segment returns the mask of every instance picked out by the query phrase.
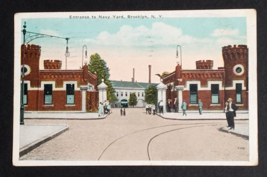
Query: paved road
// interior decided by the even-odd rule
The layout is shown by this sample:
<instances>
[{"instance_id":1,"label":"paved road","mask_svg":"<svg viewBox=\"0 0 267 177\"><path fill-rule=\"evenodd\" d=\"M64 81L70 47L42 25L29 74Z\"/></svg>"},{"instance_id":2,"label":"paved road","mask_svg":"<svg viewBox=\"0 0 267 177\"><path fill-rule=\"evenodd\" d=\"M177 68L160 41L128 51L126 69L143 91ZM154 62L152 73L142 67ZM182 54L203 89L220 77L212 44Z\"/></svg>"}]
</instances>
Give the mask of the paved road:
<instances>
[{"instance_id":1,"label":"paved road","mask_svg":"<svg viewBox=\"0 0 267 177\"><path fill-rule=\"evenodd\" d=\"M24 124L65 124L69 125L69 130L57 137L43 144L27 154L21 157L21 160L180 160L204 160L247 161L249 156L248 153L248 140L241 138L229 133L229 134L217 130L226 124L226 120L167 120L155 115L146 115L144 109L136 108L130 108L126 110L126 116L120 116L119 109L113 109L113 113L105 119L97 120L57 120L49 119L45 120L35 119L26 119ZM236 124L248 123L245 120L235 121Z\"/></svg>"}]
</instances>

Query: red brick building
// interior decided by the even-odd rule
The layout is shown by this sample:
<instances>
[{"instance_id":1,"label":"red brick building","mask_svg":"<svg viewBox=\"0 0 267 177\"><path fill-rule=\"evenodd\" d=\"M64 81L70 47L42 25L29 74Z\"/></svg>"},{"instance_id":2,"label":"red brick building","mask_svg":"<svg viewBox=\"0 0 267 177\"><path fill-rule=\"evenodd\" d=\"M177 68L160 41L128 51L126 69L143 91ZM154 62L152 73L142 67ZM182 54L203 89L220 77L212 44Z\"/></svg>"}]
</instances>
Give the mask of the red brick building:
<instances>
[{"instance_id":1,"label":"red brick building","mask_svg":"<svg viewBox=\"0 0 267 177\"><path fill-rule=\"evenodd\" d=\"M21 63L27 70L25 74L24 89L24 102L26 111L81 111L85 112L92 111L96 111L98 107L97 76L93 74L88 71L87 65L84 65L82 69L72 70L61 70L61 64L62 64L60 60L44 60L44 69L40 71L39 64L41 52L41 47L36 45L21 45Z\"/></svg>"},{"instance_id":2,"label":"red brick building","mask_svg":"<svg viewBox=\"0 0 267 177\"><path fill-rule=\"evenodd\" d=\"M192 70L183 70L181 65L177 65L174 72L163 74L163 83L167 85L166 96L166 100L171 99L172 101L171 106L174 107L173 103L175 98L178 98L180 104L184 99L188 104L188 110L198 110L198 102L200 98L203 103L203 109L214 110L221 110L224 108L226 100L230 97L234 100L232 101L237 104L240 110L248 110L248 49L246 45L230 46L230 45L222 48L222 54L224 62L224 67L220 67L217 69L213 69L213 60L202 60L196 61L196 69Z\"/></svg>"}]
</instances>

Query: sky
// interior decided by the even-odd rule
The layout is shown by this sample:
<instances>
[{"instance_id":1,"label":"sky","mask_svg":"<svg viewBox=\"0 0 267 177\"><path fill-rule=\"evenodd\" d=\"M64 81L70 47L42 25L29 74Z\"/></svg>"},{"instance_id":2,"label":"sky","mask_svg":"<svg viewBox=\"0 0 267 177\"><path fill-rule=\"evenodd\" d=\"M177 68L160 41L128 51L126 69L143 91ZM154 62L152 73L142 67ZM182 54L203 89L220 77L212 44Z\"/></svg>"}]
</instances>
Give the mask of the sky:
<instances>
[{"instance_id":1,"label":"sky","mask_svg":"<svg viewBox=\"0 0 267 177\"><path fill-rule=\"evenodd\" d=\"M126 18L122 19L117 19L113 18L107 19L99 18L91 19L55 18L37 18L21 19L22 24L26 21L27 31L62 37L65 38L70 38L68 44L70 55L67 59L67 69L78 69L82 64L82 56L84 56L84 61L89 62L90 55L97 53L107 62L107 65L110 69L110 80L116 80L131 81L133 74L133 67L135 70L135 81L140 82L148 82L148 65L152 65L151 72L151 81L155 83L159 83L159 77L154 74L162 74L164 71L173 72L177 63L182 61L182 69L196 69L195 61L200 60L214 60L214 65L213 69L223 66L222 51L222 46L232 45L247 44L247 26L245 17L188 17L166 18L162 18L149 18L145 19L139 18L130 19ZM62 69L65 69L65 61L66 39L54 38L38 38L29 43L41 46L40 68L43 69L43 60L48 59L52 60L57 59L62 60ZM177 45L182 46L178 50L179 55L177 59L176 55ZM87 47L87 59L82 53Z\"/></svg>"}]
</instances>

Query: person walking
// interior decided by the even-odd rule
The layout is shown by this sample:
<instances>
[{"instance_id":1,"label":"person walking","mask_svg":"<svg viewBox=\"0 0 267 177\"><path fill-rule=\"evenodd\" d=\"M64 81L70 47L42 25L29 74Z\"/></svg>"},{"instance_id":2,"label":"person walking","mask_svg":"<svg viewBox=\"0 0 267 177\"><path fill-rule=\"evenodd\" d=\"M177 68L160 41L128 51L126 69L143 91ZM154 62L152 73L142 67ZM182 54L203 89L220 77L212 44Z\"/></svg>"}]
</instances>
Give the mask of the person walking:
<instances>
[{"instance_id":1,"label":"person walking","mask_svg":"<svg viewBox=\"0 0 267 177\"><path fill-rule=\"evenodd\" d=\"M109 115L111 111L111 107L110 104L107 104L107 112Z\"/></svg>"},{"instance_id":2,"label":"person walking","mask_svg":"<svg viewBox=\"0 0 267 177\"><path fill-rule=\"evenodd\" d=\"M159 104L160 113L164 114L163 113L163 107L164 105L162 99Z\"/></svg>"},{"instance_id":3,"label":"person walking","mask_svg":"<svg viewBox=\"0 0 267 177\"><path fill-rule=\"evenodd\" d=\"M171 102L169 98L167 101L167 112L171 112Z\"/></svg>"},{"instance_id":4,"label":"person walking","mask_svg":"<svg viewBox=\"0 0 267 177\"><path fill-rule=\"evenodd\" d=\"M184 115L187 116L186 112L187 106L187 102L186 104L185 99L182 104L181 108L183 111L183 117Z\"/></svg>"},{"instance_id":5,"label":"person walking","mask_svg":"<svg viewBox=\"0 0 267 177\"><path fill-rule=\"evenodd\" d=\"M236 117L236 110L239 108L231 101L233 101L232 98L228 98L227 103L228 101L227 110L227 111L229 119L230 129L228 130L234 130L235 126L234 121L234 117Z\"/></svg>"},{"instance_id":6,"label":"person walking","mask_svg":"<svg viewBox=\"0 0 267 177\"><path fill-rule=\"evenodd\" d=\"M123 108L122 110L123 106L121 106L120 112L122 117L124 113L123 112Z\"/></svg>"},{"instance_id":7,"label":"person walking","mask_svg":"<svg viewBox=\"0 0 267 177\"><path fill-rule=\"evenodd\" d=\"M199 109L199 114L202 115L202 110L203 102L202 104L201 100L200 98L198 103Z\"/></svg>"},{"instance_id":8,"label":"person walking","mask_svg":"<svg viewBox=\"0 0 267 177\"><path fill-rule=\"evenodd\" d=\"M160 102L162 101L159 101L157 107L158 112L161 113Z\"/></svg>"},{"instance_id":9,"label":"person walking","mask_svg":"<svg viewBox=\"0 0 267 177\"><path fill-rule=\"evenodd\" d=\"M98 112L98 117L102 116L103 112L103 107L102 102L99 103Z\"/></svg>"},{"instance_id":10,"label":"person walking","mask_svg":"<svg viewBox=\"0 0 267 177\"><path fill-rule=\"evenodd\" d=\"M178 112L178 101L176 97L174 103L175 112Z\"/></svg>"},{"instance_id":11,"label":"person walking","mask_svg":"<svg viewBox=\"0 0 267 177\"><path fill-rule=\"evenodd\" d=\"M146 115L148 113L149 109L149 105L147 103L145 107L146 111Z\"/></svg>"},{"instance_id":12,"label":"person walking","mask_svg":"<svg viewBox=\"0 0 267 177\"><path fill-rule=\"evenodd\" d=\"M107 102L106 99L103 103L103 109L104 111L103 110L104 114L107 114Z\"/></svg>"},{"instance_id":13,"label":"person walking","mask_svg":"<svg viewBox=\"0 0 267 177\"><path fill-rule=\"evenodd\" d=\"M156 106L153 104L152 103L151 110L152 108L153 115L155 115L155 110Z\"/></svg>"}]
</instances>

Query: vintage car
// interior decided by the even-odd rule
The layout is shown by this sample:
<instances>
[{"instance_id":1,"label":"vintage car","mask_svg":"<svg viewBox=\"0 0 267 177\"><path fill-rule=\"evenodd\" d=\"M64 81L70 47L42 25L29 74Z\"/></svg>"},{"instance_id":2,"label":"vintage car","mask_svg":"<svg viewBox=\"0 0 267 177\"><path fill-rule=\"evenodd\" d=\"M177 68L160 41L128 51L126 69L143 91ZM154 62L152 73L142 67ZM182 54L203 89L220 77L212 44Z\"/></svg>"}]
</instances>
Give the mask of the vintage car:
<instances>
[{"instance_id":1,"label":"vintage car","mask_svg":"<svg viewBox=\"0 0 267 177\"><path fill-rule=\"evenodd\" d=\"M122 99L120 103L121 103L121 107L128 107L128 100L126 99Z\"/></svg>"}]
</instances>

